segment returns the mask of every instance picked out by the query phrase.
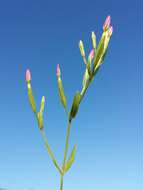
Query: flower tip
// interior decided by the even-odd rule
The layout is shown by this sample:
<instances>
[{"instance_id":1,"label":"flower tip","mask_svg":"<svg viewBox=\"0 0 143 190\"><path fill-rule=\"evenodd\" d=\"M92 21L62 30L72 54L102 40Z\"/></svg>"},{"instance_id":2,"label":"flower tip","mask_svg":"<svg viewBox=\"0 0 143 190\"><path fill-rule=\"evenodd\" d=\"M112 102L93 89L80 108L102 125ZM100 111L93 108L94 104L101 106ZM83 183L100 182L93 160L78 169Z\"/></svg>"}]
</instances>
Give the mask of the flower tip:
<instances>
[{"instance_id":1,"label":"flower tip","mask_svg":"<svg viewBox=\"0 0 143 190\"><path fill-rule=\"evenodd\" d=\"M103 25L103 29L105 32L108 28L109 29L111 21L111 17L112 16L108 15L105 20L104 24Z\"/></svg>"},{"instance_id":2,"label":"flower tip","mask_svg":"<svg viewBox=\"0 0 143 190\"><path fill-rule=\"evenodd\" d=\"M56 73L57 77L60 77L61 73L60 69L60 65L58 63Z\"/></svg>"},{"instance_id":3,"label":"flower tip","mask_svg":"<svg viewBox=\"0 0 143 190\"><path fill-rule=\"evenodd\" d=\"M25 78L27 82L30 82L31 78L31 74L29 69L27 69L26 72Z\"/></svg>"}]
</instances>

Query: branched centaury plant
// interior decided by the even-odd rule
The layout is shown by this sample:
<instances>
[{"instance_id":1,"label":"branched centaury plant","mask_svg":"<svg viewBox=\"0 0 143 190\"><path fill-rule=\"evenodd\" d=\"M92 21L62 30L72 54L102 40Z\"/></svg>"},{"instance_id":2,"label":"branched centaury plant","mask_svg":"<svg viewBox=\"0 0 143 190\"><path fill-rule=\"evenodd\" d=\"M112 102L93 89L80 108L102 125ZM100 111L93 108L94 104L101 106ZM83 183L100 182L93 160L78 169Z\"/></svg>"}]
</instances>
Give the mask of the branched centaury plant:
<instances>
[{"instance_id":1,"label":"branched centaury plant","mask_svg":"<svg viewBox=\"0 0 143 190\"><path fill-rule=\"evenodd\" d=\"M45 97L43 96L41 100L40 110L38 112L36 106L36 105L33 94L31 84L31 77L30 70L26 70L26 79L28 90L28 95L30 104L33 111L37 120L39 128L44 140L46 148L55 166L59 172L60 174L60 190L63 190L63 182L64 174L68 171L72 164L73 164L76 152L76 146L74 146L67 160L67 157L69 142L70 133L72 120L74 119L77 114L79 106L88 88L102 64L105 57L110 39L113 32L113 28L110 24L111 20L110 16L108 16L105 21L103 27L103 32L100 40L98 46L96 44L96 37L94 32L93 31L91 35L92 45L93 47L87 59L85 55L84 46L82 41L79 42L79 46L80 52L86 67L85 68L85 72L83 77L82 86L82 90L76 92L73 98L73 102L69 112L68 110L66 97L65 95L61 77L60 65L57 65L57 71L56 75L57 75L58 88L60 100L67 114L68 120L68 122L66 140L64 153L63 162L62 166L60 166L50 146L47 138L44 131L43 119L43 115L45 104Z\"/></svg>"}]
</instances>

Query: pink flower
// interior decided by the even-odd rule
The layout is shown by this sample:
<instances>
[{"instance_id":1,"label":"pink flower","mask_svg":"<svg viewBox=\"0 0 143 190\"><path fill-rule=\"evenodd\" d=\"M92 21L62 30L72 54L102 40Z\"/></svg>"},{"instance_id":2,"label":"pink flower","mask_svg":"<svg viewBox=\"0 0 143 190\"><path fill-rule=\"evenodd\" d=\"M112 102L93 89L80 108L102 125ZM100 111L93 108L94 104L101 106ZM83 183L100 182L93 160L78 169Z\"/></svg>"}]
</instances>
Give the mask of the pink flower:
<instances>
[{"instance_id":1,"label":"pink flower","mask_svg":"<svg viewBox=\"0 0 143 190\"><path fill-rule=\"evenodd\" d=\"M60 69L60 65L58 63L56 73L57 77L60 77L61 73Z\"/></svg>"},{"instance_id":2,"label":"pink flower","mask_svg":"<svg viewBox=\"0 0 143 190\"><path fill-rule=\"evenodd\" d=\"M27 69L26 72L25 78L28 83L31 79L31 74L29 69Z\"/></svg>"},{"instance_id":3,"label":"pink flower","mask_svg":"<svg viewBox=\"0 0 143 190\"><path fill-rule=\"evenodd\" d=\"M94 50L93 48L90 52L89 57L90 63L91 63L94 57Z\"/></svg>"},{"instance_id":4,"label":"pink flower","mask_svg":"<svg viewBox=\"0 0 143 190\"><path fill-rule=\"evenodd\" d=\"M113 32L113 26L110 26L109 31L109 35L111 36Z\"/></svg>"},{"instance_id":5,"label":"pink flower","mask_svg":"<svg viewBox=\"0 0 143 190\"><path fill-rule=\"evenodd\" d=\"M103 26L103 30L105 31L109 29L111 21L111 19L110 15L108 16L107 16Z\"/></svg>"}]
</instances>

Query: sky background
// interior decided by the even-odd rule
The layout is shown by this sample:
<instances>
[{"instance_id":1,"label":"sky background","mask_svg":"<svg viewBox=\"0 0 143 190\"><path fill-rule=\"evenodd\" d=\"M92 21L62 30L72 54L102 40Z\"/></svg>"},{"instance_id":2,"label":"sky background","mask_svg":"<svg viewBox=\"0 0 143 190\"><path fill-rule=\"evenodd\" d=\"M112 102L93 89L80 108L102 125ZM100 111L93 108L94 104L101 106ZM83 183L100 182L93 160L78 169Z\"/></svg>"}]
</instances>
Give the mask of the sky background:
<instances>
[{"instance_id":1,"label":"sky background","mask_svg":"<svg viewBox=\"0 0 143 190\"><path fill-rule=\"evenodd\" d=\"M87 55L91 47L91 31L95 31L98 41L102 33L102 25L107 15L111 14L114 32L110 42L109 49L105 62L88 91L80 107L77 118L73 122L71 133L70 150L74 144L77 144L77 153L75 161L72 167L65 176L64 186L64 190L88 190L92 189L103 190L143 190L143 184L143 78L143 21L143 2L138 0L122 0L118 1L114 0L74 0L70 1L66 0L61 1L49 0L6 0L0 2L0 118L0 187L9 190L55 190L59 189L59 175L57 171L54 167L44 147L42 138L38 129L37 124L28 102L27 91L25 80L25 69L30 68L32 75L32 85L36 102L38 108L42 96L46 95L45 124L45 130L52 148L59 162L62 163L67 121L65 113L60 103L57 90L56 65L60 63L63 82L69 106L71 105L73 96L76 90L81 90L82 79L85 67L82 61L78 47L79 39L83 40Z\"/></svg>"}]
</instances>

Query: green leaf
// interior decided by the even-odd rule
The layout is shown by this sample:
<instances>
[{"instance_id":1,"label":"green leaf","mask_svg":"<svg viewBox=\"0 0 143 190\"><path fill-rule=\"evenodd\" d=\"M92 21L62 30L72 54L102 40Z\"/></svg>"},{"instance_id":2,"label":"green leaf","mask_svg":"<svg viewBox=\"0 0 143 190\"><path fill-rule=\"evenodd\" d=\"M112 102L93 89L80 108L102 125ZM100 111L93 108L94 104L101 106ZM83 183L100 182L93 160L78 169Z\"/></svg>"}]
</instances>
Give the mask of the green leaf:
<instances>
[{"instance_id":1,"label":"green leaf","mask_svg":"<svg viewBox=\"0 0 143 190\"><path fill-rule=\"evenodd\" d=\"M76 152L76 145L74 145L74 146L68 160L65 165L64 172L67 172L70 168L72 165L73 164Z\"/></svg>"},{"instance_id":2,"label":"green leaf","mask_svg":"<svg viewBox=\"0 0 143 190\"><path fill-rule=\"evenodd\" d=\"M59 96L62 104L66 111L67 107L67 102L66 97L64 91L63 84L62 86L62 81L60 77L58 77L58 86Z\"/></svg>"},{"instance_id":3,"label":"green leaf","mask_svg":"<svg viewBox=\"0 0 143 190\"><path fill-rule=\"evenodd\" d=\"M69 118L71 122L72 118L74 118L75 117L78 111L79 106L80 102L81 96L80 92L76 92L76 93L73 100L72 108L71 109Z\"/></svg>"}]
</instances>

